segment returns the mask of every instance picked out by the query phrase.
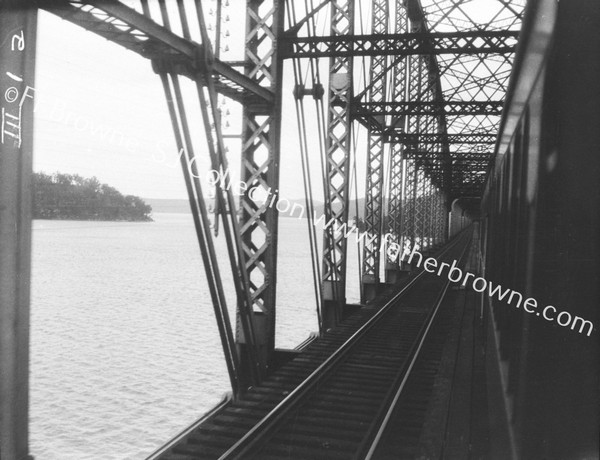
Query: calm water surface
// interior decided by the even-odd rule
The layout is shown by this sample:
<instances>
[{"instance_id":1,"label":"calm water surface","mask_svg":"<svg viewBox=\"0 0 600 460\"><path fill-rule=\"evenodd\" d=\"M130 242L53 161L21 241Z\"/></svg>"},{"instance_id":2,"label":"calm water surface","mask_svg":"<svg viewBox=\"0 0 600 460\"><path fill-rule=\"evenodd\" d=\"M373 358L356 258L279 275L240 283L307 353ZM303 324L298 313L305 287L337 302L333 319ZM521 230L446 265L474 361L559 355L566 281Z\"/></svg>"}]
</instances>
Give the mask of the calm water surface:
<instances>
[{"instance_id":1,"label":"calm water surface","mask_svg":"<svg viewBox=\"0 0 600 460\"><path fill-rule=\"evenodd\" d=\"M142 459L217 403L230 388L191 218L185 214L155 214L155 222L145 223L52 221L34 221L33 234L31 365L31 452L38 460L99 459ZM277 347L293 347L317 328L305 220L280 219ZM356 248L350 244L348 301L358 301ZM229 287L229 305L233 315L234 295ZM230 283L231 276L222 265L224 282ZM220 237L216 247L225 256L225 247Z\"/></svg>"}]
</instances>

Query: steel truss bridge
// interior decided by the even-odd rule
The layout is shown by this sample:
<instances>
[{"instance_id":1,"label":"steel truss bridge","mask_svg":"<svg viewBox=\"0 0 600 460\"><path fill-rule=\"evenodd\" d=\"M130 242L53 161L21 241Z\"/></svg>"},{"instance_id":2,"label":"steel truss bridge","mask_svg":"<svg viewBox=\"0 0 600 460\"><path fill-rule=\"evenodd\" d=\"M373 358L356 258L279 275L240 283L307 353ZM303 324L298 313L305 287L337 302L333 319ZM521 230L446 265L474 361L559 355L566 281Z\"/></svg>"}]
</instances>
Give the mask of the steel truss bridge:
<instances>
[{"instance_id":1,"label":"steel truss bridge","mask_svg":"<svg viewBox=\"0 0 600 460\"><path fill-rule=\"evenodd\" d=\"M263 380L274 362L279 211L244 194L238 201L229 188L217 188L213 223L194 159L198 153L191 139L190 106L200 107L211 167L225 172L229 167L219 99L225 97L242 107L241 157L241 181L265 193L279 189L282 143L283 98L294 98L307 208L315 294L321 332L338 325L346 314L347 237L340 229L349 226L352 188L358 180L365 184L364 230L370 237L361 249L361 290L363 303L374 299L381 285L398 281L407 268L382 249L382 244L397 244L403 249L432 250L445 242L449 236L448 214L453 201L481 197L493 157L524 8L524 1L494 0L475 1L445 0L264 0L162 1L41 0L25 2L3 2L7 8L29 4L30 11L18 9L5 30L22 29L29 60L3 49L0 63L29 78L15 86L32 85L35 36L35 8L43 9L148 59L163 86L178 151L183 151L181 165L234 394ZM230 62L221 58L222 26L229 3L245 7L244 60ZM216 225L225 236L228 249L227 266L236 275L237 318L229 320L212 231ZM325 221L333 223L319 235L313 224L313 179L322 183ZM354 177L358 147L366 150L365 177ZM19 143L9 148L31 149L32 127L23 127ZM196 100L183 97L181 79L191 80L196 88ZM312 179L310 163L323 162L320 177ZM355 141L356 133L366 133L366 146L360 147ZM283 76L293 79L293 91L284 91ZM22 120L27 123L31 108L26 100ZM308 142L318 136L318 146Z\"/></svg>"},{"instance_id":2,"label":"steel truss bridge","mask_svg":"<svg viewBox=\"0 0 600 460\"><path fill-rule=\"evenodd\" d=\"M0 456L2 460L29 459L29 363L32 191L37 14L41 8L147 59L163 88L202 259L232 389L232 397L154 453L151 459L410 458L597 458L598 454L598 290L599 214L600 126L600 2L591 0L519 0L0 0ZM296 120L306 209L315 302L318 314L319 336L290 351L275 350L279 208L273 205L289 140L282 141L283 121ZM350 216L357 213L358 183L365 185L359 264L362 305L348 305L346 296ZM199 155L207 155L211 169L224 174L238 158L246 191L239 199L225 181L217 183L214 199L202 187ZM396 256L416 249L442 268L455 262L475 279L470 287L406 262ZM226 59L232 9L245 19L240 59ZM240 110L239 148L231 153L223 100ZM235 318L230 318L221 272L232 271L236 298ZM512 290L508 302L476 288L490 280ZM216 254L215 231L226 241L227 255ZM323 201L324 227L317 226L315 201ZM516 307L510 302L517 290L524 299Z\"/></svg>"},{"instance_id":3,"label":"steel truss bridge","mask_svg":"<svg viewBox=\"0 0 600 460\"><path fill-rule=\"evenodd\" d=\"M309 152L308 137L317 132L321 164L325 222L333 222L320 237L312 226L310 242L321 331L340 323L346 303L347 237L339 228L349 225L351 181L365 181L364 231L373 238L363 245L361 259L362 301L370 301L382 283L396 281L405 267L382 252L383 236L406 249L416 245L424 250L441 244L447 239L449 206L455 199L480 197L493 154L524 7L523 1L493 0L482 5L475 1L383 0L368 2L345 0L316 1L250 0L246 3L246 30L243 61L229 62L219 58L225 3L221 0L212 1L208 15L206 2L99 1L40 0L31 3L150 60L163 85L178 150L186 152L180 159L234 391L261 380L272 361L275 345L278 209L254 202L246 193L238 203L230 190L219 190L216 195L217 218L227 241L230 267L237 275L235 286L238 300L235 332L228 317L207 207L195 165L188 105L200 106L211 164L216 171L229 169L218 99L223 96L241 105L243 114L241 141L241 180L265 192L279 189L281 151L282 97L293 97L295 101L310 228L313 197L309 161L320 161ZM356 158L355 133L366 132L366 177L352 177ZM197 101L184 100L180 79L191 79L197 87ZM293 94L283 94L284 69L292 69L294 81ZM309 99L316 115L307 119ZM322 252L316 259L319 237L323 239Z\"/></svg>"}]
</instances>

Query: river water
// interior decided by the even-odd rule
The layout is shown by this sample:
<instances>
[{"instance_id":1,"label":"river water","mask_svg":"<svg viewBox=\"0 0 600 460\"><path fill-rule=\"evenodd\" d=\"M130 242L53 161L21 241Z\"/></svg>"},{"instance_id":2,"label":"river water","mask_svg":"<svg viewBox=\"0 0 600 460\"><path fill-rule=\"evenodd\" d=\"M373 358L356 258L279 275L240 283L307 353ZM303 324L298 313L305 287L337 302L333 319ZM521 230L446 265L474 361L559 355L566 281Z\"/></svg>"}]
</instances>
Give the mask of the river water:
<instances>
[{"instance_id":1,"label":"river water","mask_svg":"<svg viewBox=\"0 0 600 460\"><path fill-rule=\"evenodd\" d=\"M230 388L190 214L154 214L155 222L139 223L111 222L33 221L31 351L31 452L37 460L142 459L215 405ZM317 329L306 220L280 219L277 328L277 347L293 347ZM348 301L358 301L358 280L355 245L349 244ZM217 248L225 261L225 248L222 237L217 240ZM234 296L228 295L230 310L233 315ZM223 270L225 282L231 282L231 274Z\"/></svg>"}]
</instances>

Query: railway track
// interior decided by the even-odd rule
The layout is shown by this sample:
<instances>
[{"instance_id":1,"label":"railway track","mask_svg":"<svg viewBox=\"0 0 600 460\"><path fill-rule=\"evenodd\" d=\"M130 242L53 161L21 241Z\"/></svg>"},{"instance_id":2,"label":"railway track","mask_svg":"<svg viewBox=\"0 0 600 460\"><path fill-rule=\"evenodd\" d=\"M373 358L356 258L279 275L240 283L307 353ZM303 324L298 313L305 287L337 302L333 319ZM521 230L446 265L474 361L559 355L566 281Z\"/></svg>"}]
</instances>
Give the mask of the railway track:
<instances>
[{"instance_id":1,"label":"railway track","mask_svg":"<svg viewBox=\"0 0 600 460\"><path fill-rule=\"evenodd\" d=\"M173 460L208 459L230 460L235 459L353 459L373 458L391 415L398 402L403 400L403 410L408 413L407 424L414 418L415 426L405 429L406 445L416 442L411 436L418 438L418 416L412 417L411 413L422 413L428 397L416 384L414 397L405 398L408 379L427 379L435 373L435 363L416 363L422 351L427 351L436 340L431 334L439 309L449 285L447 277L423 272L414 278L360 327L350 321L312 346L262 384L184 437L181 442L156 458ZM470 241L470 233L463 233L437 259L441 261L462 260Z\"/></svg>"}]
</instances>

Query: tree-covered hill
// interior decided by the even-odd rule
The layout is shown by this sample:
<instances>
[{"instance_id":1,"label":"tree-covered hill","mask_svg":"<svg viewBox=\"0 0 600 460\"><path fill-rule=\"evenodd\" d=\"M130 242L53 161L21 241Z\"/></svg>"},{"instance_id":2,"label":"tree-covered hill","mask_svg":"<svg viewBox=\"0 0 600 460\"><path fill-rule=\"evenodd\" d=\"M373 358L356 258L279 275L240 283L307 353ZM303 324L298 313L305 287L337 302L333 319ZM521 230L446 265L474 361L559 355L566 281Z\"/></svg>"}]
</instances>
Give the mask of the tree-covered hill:
<instances>
[{"instance_id":1,"label":"tree-covered hill","mask_svg":"<svg viewBox=\"0 0 600 460\"><path fill-rule=\"evenodd\" d=\"M124 196L114 188L106 184L101 184L96 177L84 178L78 175L55 173L51 175L43 173L33 173L33 219L99 220L110 221L150 221L152 208L139 197L131 195Z\"/></svg>"}]
</instances>

